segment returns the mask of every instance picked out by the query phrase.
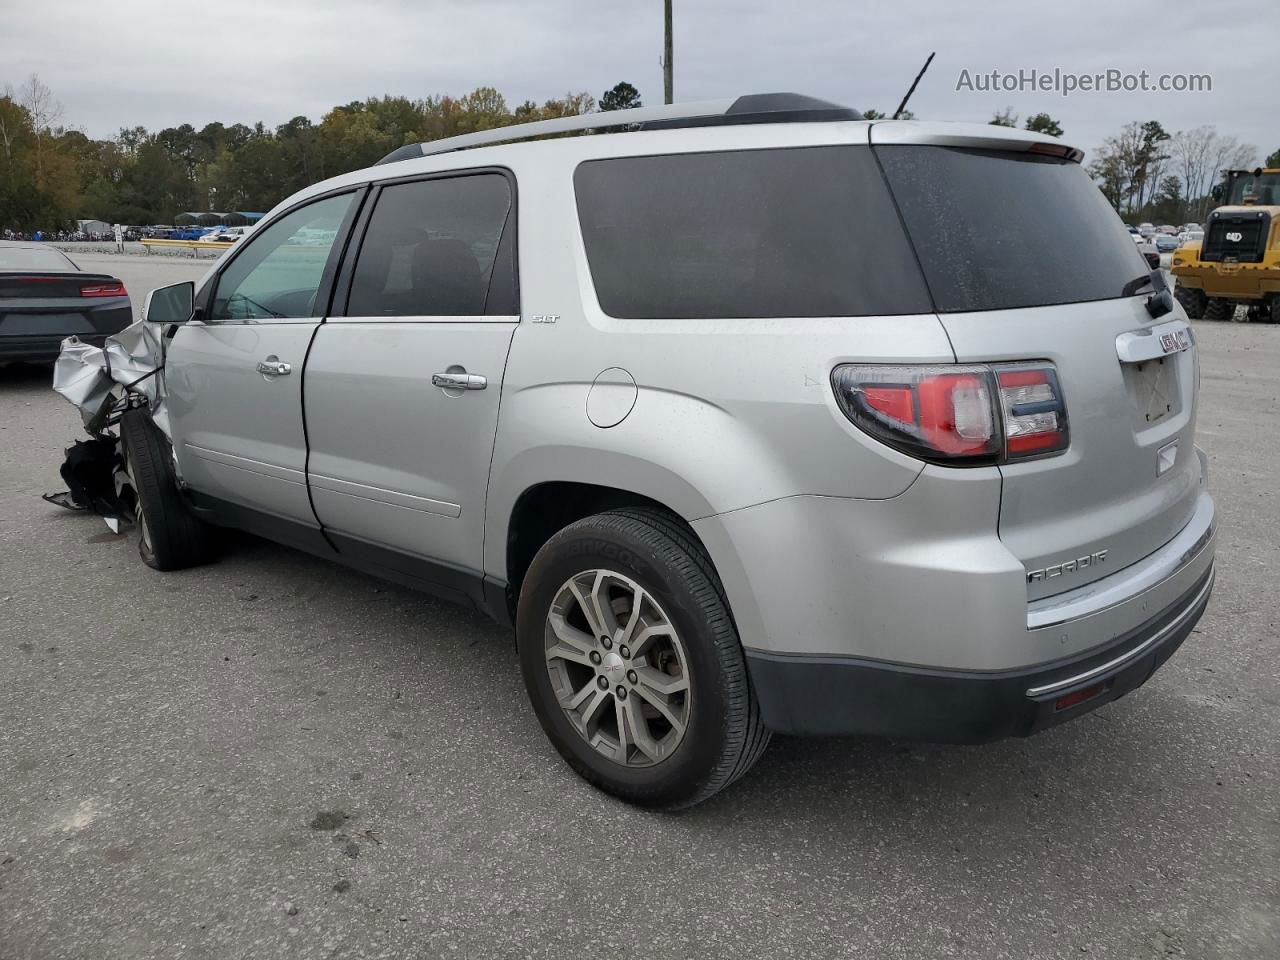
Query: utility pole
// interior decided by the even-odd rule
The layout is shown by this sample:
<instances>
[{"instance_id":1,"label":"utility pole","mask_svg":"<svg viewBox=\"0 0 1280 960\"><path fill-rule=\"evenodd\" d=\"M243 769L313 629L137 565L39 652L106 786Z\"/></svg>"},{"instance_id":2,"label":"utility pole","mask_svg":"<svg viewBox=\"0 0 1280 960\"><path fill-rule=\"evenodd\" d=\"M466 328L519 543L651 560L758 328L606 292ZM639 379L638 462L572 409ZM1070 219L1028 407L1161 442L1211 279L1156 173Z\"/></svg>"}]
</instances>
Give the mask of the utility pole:
<instances>
[{"instance_id":1,"label":"utility pole","mask_svg":"<svg viewBox=\"0 0 1280 960\"><path fill-rule=\"evenodd\" d=\"M663 64L664 74L664 104L673 104L673 54L672 13L672 0L664 0L665 23Z\"/></svg>"}]
</instances>

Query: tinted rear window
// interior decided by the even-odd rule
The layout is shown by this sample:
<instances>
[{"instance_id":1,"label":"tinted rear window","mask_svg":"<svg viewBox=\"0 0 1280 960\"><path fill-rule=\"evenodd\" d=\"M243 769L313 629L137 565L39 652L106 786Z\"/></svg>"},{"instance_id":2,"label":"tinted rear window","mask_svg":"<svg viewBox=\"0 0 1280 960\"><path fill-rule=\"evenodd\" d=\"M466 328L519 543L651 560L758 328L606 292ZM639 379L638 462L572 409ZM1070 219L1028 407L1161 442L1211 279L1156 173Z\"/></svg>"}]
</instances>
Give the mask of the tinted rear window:
<instances>
[{"instance_id":1,"label":"tinted rear window","mask_svg":"<svg viewBox=\"0 0 1280 960\"><path fill-rule=\"evenodd\" d=\"M919 258L939 312L954 312L1037 306L1119 298L1126 283L1150 271L1121 220L1078 163L1043 155L927 146L905 145L876 148Z\"/></svg>"},{"instance_id":2,"label":"tinted rear window","mask_svg":"<svg viewBox=\"0 0 1280 960\"><path fill-rule=\"evenodd\" d=\"M670 155L587 161L577 167L575 181L579 218L596 293L603 311L617 318L739 318L849 316L922 313L931 311L927 291L869 147L840 146Z\"/></svg>"},{"instance_id":3,"label":"tinted rear window","mask_svg":"<svg viewBox=\"0 0 1280 960\"><path fill-rule=\"evenodd\" d=\"M12 270L61 271L76 270L74 264L60 252L52 248L8 247L0 244L0 269Z\"/></svg>"},{"instance_id":4,"label":"tinted rear window","mask_svg":"<svg viewBox=\"0 0 1280 960\"><path fill-rule=\"evenodd\" d=\"M513 261L499 257L500 242L511 211L511 189L505 176L494 173L441 178L390 185L381 190L357 259L347 311L347 316L448 316L507 315L516 314Z\"/></svg>"}]
</instances>

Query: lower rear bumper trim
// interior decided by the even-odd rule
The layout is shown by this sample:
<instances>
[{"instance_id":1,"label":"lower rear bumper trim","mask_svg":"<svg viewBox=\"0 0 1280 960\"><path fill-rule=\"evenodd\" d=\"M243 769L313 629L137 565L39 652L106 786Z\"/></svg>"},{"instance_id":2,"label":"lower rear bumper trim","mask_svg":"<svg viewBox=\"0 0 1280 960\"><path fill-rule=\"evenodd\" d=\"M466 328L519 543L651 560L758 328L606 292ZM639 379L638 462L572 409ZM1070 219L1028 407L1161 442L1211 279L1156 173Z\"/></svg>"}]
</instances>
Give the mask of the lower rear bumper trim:
<instances>
[{"instance_id":1,"label":"lower rear bumper trim","mask_svg":"<svg viewBox=\"0 0 1280 960\"><path fill-rule=\"evenodd\" d=\"M1084 714L1141 686L1182 644L1207 608L1215 573L1211 566L1179 599L1140 627L1075 657L1040 666L1008 671L959 671L837 657L791 656L747 650L748 668L765 723L775 732L796 735L869 735L949 743L978 743L1032 734ZM1077 702L1064 695L1084 692L1087 698Z\"/></svg>"},{"instance_id":2,"label":"lower rear bumper trim","mask_svg":"<svg viewBox=\"0 0 1280 960\"><path fill-rule=\"evenodd\" d=\"M1198 616L1212 589L1213 578L1212 571L1196 596L1179 615L1137 646L1109 661L1094 667L1080 674L1027 690L1027 697L1038 697L1063 690L1102 676L1141 656L1183 625L1190 618Z\"/></svg>"}]
</instances>

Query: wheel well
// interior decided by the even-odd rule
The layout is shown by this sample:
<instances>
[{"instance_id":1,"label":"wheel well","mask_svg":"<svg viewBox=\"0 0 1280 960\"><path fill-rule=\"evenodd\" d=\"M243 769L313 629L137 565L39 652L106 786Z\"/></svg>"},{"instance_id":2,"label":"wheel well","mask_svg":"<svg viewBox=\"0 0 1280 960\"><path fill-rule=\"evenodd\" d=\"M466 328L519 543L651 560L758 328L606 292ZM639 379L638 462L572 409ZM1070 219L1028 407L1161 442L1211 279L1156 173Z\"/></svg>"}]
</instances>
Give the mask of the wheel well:
<instances>
[{"instance_id":1,"label":"wheel well","mask_svg":"<svg viewBox=\"0 0 1280 960\"><path fill-rule=\"evenodd\" d=\"M515 605L526 573L539 549L555 534L573 522L598 513L626 507L647 507L662 511L685 528L693 539L699 539L686 521L667 506L649 497L616 488L575 482L547 482L526 490L515 503L508 526L507 543L507 570L508 576L507 599L510 613L514 621Z\"/></svg>"}]
</instances>

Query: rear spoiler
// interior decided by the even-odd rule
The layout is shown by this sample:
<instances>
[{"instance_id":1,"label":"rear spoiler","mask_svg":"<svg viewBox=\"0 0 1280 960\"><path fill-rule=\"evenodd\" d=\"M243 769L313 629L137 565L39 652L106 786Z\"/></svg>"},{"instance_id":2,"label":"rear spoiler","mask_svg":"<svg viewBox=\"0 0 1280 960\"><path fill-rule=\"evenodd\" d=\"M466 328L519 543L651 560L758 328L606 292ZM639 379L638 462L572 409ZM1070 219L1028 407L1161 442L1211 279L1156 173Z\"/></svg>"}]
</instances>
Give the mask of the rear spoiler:
<instances>
[{"instance_id":1,"label":"rear spoiler","mask_svg":"<svg viewBox=\"0 0 1280 960\"><path fill-rule=\"evenodd\" d=\"M1033 153L1061 157L1077 164L1083 160L1084 152L1049 136L1019 129L977 124L927 121L875 121L869 129L869 142L873 145L904 144L920 144Z\"/></svg>"}]
</instances>

